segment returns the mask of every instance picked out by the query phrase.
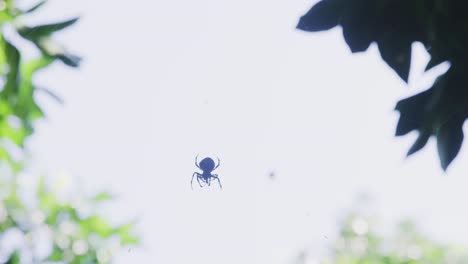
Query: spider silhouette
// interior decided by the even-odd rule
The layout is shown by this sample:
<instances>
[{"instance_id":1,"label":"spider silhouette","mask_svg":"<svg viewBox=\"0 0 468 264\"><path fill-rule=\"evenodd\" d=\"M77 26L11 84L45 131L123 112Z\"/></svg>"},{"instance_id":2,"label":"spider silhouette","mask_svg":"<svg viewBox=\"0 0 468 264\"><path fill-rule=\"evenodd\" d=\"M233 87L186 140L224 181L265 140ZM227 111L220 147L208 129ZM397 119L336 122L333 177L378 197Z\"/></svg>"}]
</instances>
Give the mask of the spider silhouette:
<instances>
[{"instance_id":1,"label":"spider silhouette","mask_svg":"<svg viewBox=\"0 0 468 264\"><path fill-rule=\"evenodd\" d=\"M213 179L217 180L221 189L222 189L221 181L220 180L217 174L212 174L212 173L215 169L219 167L220 163L219 157L218 159L217 157L218 163L216 166L215 163L211 158L207 157L203 159L199 164L197 160L198 156L198 154L195 159L195 164L201 171L202 169L202 173L194 172L192 176L191 183L191 187L193 191L193 182L195 175L197 180L197 181L201 188L202 188L207 185L210 186Z\"/></svg>"}]
</instances>

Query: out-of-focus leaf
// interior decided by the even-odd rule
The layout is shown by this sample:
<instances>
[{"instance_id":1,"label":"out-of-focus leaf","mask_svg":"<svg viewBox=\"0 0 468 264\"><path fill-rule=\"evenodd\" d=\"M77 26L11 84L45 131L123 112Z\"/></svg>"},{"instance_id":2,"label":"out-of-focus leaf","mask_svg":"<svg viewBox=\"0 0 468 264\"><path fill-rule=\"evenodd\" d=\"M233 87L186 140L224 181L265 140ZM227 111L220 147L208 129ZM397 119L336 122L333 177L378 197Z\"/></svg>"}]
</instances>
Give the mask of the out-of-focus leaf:
<instances>
[{"instance_id":1,"label":"out-of-focus leaf","mask_svg":"<svg viewBox=\"0 0 468 264\"><path fill-rule=\"evenodd\" d=\"M33 120L44 117L45 115L41 108L34 101L34 104L32 104L32 109L30 117L31 117L31 120Z\"/></svg>"},{"instance_id":2,"label":"out-of-focus leaf","mask_svg":"<svg viewBox=\"0 0 468 264\"><path fill-rule=\"evenodd\" d=\"M98 263L97 259L95 257L88 255L83 255L79 256L75 256L75 257L71 263L72 264L93 264Z\"/></svg>"},{"instance_id":3,"label":"out-of-focus leaf","mask_svg":"<svg viewBox=\"0 0 468 264\"><path fill-rule=\"evenodd\" d=\"M466 247L461 248L450 245L442 245L433 241L422 235L412 222L405 221L398 225L395 234L384 233L376 231L375 227L368 217L359 216L362 222L363 226L367 226L367 230L364 234L355 232L356 225L355 218L348 216L348 219L341 225L341 229L350 231L347 236L341 235L338 239L333 242L331 253L326 259L317 261L318 263L329 264L406 264L435 263L446 263L461 264L468 263L468 251ZM308 261L302 260L297 263L304 263Z\"/></svg>"},{"instance_id":4,"label":"out-of-focus leaf","mask_svg":"<svg viewBox=\"0 0 468 264\"><path fill-rule=\"evenodd\" d=\"M53 193L46 188L45 177L41 176L38 183L37 190L37 194L39 202L39 207L46 215L46 222L50 224L55 224L57 215L61 209L62 209L58 200Z\"/></svg>"},{"instance_id":5,"label":"out-of-focus leaf","mask_svg":"<svg viewBox=\"0 0 468 264\"><path fill-rule=\"evenodd\" d=\"M134 228L134 223L132 222L121 226L117 228L117 231L121 239L122 244L125 245L132 245L137 244L139 243L139 239L138 237L133 235L132 232L133 226Z\"/></svg>"},{"instance_id":6,"label":"out-of-focus leaf","mask_svg":"<svg viewBox=\"0 0 468 264\"><path fill-rule=\"evenodd\" d=\"M113 199L113 196L110 194L106 192L102 192L96 195L91 199L94 201L99 202L107 200L109 200Z\"/></svg>"},{"instance_id":7,"label":"out-of-focus leaf","mask_svg":"<svg viewBox=\"0 0 468 264\"><path fill-rule=\"evenodd\" d=\"M19 88L20 77L19 73L20 63L20 54L17 48L8 41L4 40L5 48L5 54L7 59L8 65L7 81L1 94L9 98L11 93L16 93Z\"/></svg>"},{"instance_id":8,"label":"out-of-focus leaf","mask_svg":"<svg viewBox=\"0 0 468 264\"><path fill-rule=\"evenodd\" d=\"M61 60L63 63L71 67L79 67L81 60L82 60L81 57L68 53L63 53L58 55L57 54L57 59Z\"/></svg>"},{"instance_id":9,"label":"out-of-focus leaf","mask_svg":"<svg viewBox=\"0 0 468 264\"><path fill-rule=\"evenodd\" d=\"M1 143L0 146L0 161L7 162L14 171L17 171L19 164L13 160L12 156L11 155L7 150Z\"/></svg>"},{"instance_id":10,"label":"out-of-focus leaf","mask_svg":"<svg viewBox=\"0 0 468 264\"><path fill-rule=\"evenodd\" d=\"M46 56L42 56L42 57L23 63L21 69L21 73L23 77L21 83L21 88L18 95L18 101L15 110L20 118L26 121L25 124L25 128L28 132L32 132L31 122L38 118L43 117L43 113L39 107L36 103L33 96L34 96L33 75L38 71L46 67L52 63L53 59Z\"/></svg>"},{"instance_id":11,"label":"out-of-focus leaf","mask_svg":"<svg viewBox=\"0 0 468 264\"><path fill-rule=\"evenodd\" d=\"M12 127L7 118L1 118L0 121L0 136L7 138L20 147L23 147L23 143L25 138L27 135L27 131L21 126L17 128L16 127Z\"/></svg>"},{"instance_id":12,"label":"out-of-focus leaf","mask_svg":"<svg viewBox=\"0 0 468 264\"><path fill-rule=\"evenodd\" d=\"M9 103L4 99L0 97L0 116L7 116L13 113L12 109Z\"/></svg>"},{"instance_id":13,"label":"out-of-focus leaf","mask_svg":"<svg viewBox=\"0 0 468 264\"><path fill-rule=\"evenodd\" d=\"M139 239L131 233L130 226L123 226L115 228L108 223L107 219L95 212L85 212L75 203L56 194L54 188L47 188L44 177L40 178L35 194L37 203L25 206L22 195L25 190L15 176L24 168L24 160L19 160L13 151L24 147L24 140L33 133L34 120L45 115L34 98L36 91L43 91L55 98L60 99L48 90L37 87L33 80L36 73L58 60L69 66L78 67L81 58L68 52L66 48L52 38L53 34L74 24L78 19L73 19L59 23L36 26L23 26L22 19L29 13L34 12L42 7L47 0L38 2L28 10L19 10L14 0L5 0L0 11L0 27L7 21L24 39L37 47L40 54L38 58L30 60L22 52L23 45L16 46L15 43L22 44L18 42L10 42L0 34L0 76L5 81L0 89L0 162L3 166L7 164L13 175L12 179L5 177L0 182L0 235L6 230L14 228L28 236L28 247L21 247L21 254L16 251L6 263L17 264L27 261L22 259L23 253L30 254L30 250L38 244L34 237L29 235L46 225L50 231L53 250L47 258L36 262L50 261L75 264L98 263L98 250L109 245L106 244L111 236L118 237L121 243L134 243ZM90 205L113 198L110 194L103 192L93 197L81 200ZM88 242L88 251L76 255L72 249L74 244L82 240ZM92 244L92 238L100 236L96 243ZM37 221L40 225L30 224Z\"/></svg>"},{"instance_id":14,"label":"out-of-focus leaf","mask_svg":"<svg viewBox=\"0 0 468 264\"><path fill-rule=\"evenodd\" d=\"M32 13L42 7L47 1L48 0L44 0L37 3L37 4L26 10L21 13L26 14Z\"/></svg>"},{"instance_id":15,"label":"out-of-focus leaf","mask_svg":"<svg viewBox=\"0 0 468 264\"><path fill-rule=\"evenodd\" d=\"M55 246L53 249L52 254L51 253L47 259L48 261L52 261L57 262L62 261L64 259L63 252L59 247Z\"/></svg>"},{"instance_id":16,"label":"out-of-focus leaf","mask_svg":"<svg viewBox=\"0 0 468 264\"><path fill-rule=\"evenodd\" d=\"M336 1L328 0L322 0L315 5L304 15L300 19L297 28L302 30L311 32L327 30L332 28L338 25L341 14L340 9L338 9L339 5L336 5Z\"/></svg>"},{"instance_id":17,"label":"out-of-focus leaf","mask_svg":"<svg viewBox=\"0 0 468 264\"><path fill-rule=\"evenodd\" d=\"M45 193L40 197L39 198L40 206L43 210L47 211L51 211L55 209L56 206L57 208L58 202L52 193Z\"/></svg>"},{"instance_id":18,"label":"out-of-focus leaf","mask_svg":"<svg viewBox=\"0 0 468 264\"><path fill-rule=\"evenodd\" d=\"M106 220L105 220L101 217L97 215L93 215L93 216L83 220L80 224L81 229L84 234L89 234L90 232L94 232L96 233L102 237L106 238L112 235L112 229Z\"/></svg>"},{"instance_id":19,"label":"out-of-focus leaf","mask_svg":"<svg viewBox=\"0 0 468 264\"><path fill-rule=\"evenodd\" d=\"M18 251L14 251L13 254L12 254L7 262L7 264L20 264L21 262L20 256Z\"/></svg>"},{"instance_id":20,"label":"out-of-focus leaf","mask_svg":"<svg viewBox=\"0 0 468 264\"><path fill-rule=\"evenodd\" d=\"M59 96L57 95L53 92L48 89L41 87L36 87L35 90L38 91L42 92L48 95L49 96L53 99L60 104L62 104L64 103L63 99Z\"/></svg>"},{"instance_id":21,"label":"out-of-focus leaf","mask_svg":"<svg viewBox=\"0 0 468 264\"><path fill-rule=\"evenodd\" d=\"M46 192L45 182L45 178L44 176L40 176L39 179L36 192L38 197L41 198Z\"/></svg>"},{"instance_id":22,"label":"out-of-focus leaf","mask_svg":"<svg viewBox=\"0 0 468 264\"><path fill-rule=\"evenodd\" d=\"M3 36L0 33L0 74L2 75L6 75L8 72L8 63L6 53L6 43Z\"/></svg>"},{"instance_id":23,"label":"out-of-focus leaf","mask_svg":"<svg viewBox=\"0 0 468 264\"><path fill-rule=\"evenodd\" d=\"M46 55L52 58L55 58L61 61L65 64L72 67L78 67L81 61L81 57L74 55L70 53L60 44L54 41L51 37L46 37L38 40L33 43Z\"/></svg>"},{"instance_id":24,"label":"out-of-focus leaf","mask_svg":"<svg viewBox=\"0 0 468 264\"><path fill-rule=\"evenodd\" d=\"M17 29L19 34L25 38L28 39L35 41L41 38L48 37L54 33L54 32L59 31L68 27L72 25L77 22L79 18L78 17L62 22L31 27L22 26Z\"/></svg>"},{"instance_id":25,"label":"out-of-focus leaf","mask_svg":"<svg viewBox=\"0 0 468 264\"><path fill-rule=\"evenodd\" d=\"M42 56L39 58L31 60L24 64L22 68L22 72L25 78L29 80L32 79L33 74L39 70L40 70L50 65L53 61L53 59L49 57L46 56Z\"/></svg>"},{"instance_id":26,"label":"out-of-focus leaf","mask_svg":"<svg viewBox=\"0 0 468 264\"><path fill-rule=\"evenodd\" d=\"M14 19L14 14L7 8L6 8L0 11L0 26L1 26L6 22L12 22Z\"/></svg>"}]
</instances>

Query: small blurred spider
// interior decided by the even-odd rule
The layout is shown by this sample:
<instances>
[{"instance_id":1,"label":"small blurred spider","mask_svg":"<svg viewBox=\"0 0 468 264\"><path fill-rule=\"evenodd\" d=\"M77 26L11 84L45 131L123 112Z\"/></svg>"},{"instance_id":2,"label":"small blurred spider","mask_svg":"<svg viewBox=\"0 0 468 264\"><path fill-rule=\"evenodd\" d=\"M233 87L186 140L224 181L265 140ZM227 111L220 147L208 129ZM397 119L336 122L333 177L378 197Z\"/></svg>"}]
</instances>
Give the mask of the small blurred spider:
<instances>
[{"instance_id":1,"label":"small blurred spider","mask_svg":"<svg viewBox=\"0 0 468 264\"><path fill-rule=\"evenodd\" d=\"M219 157L218 159L217 157L218 163L216 166L215 163L211 158L207 157L203 159L199 164L197 160L198 156L198 154L195 159L195 164L202 172L201 174L197 172L194 172L192 176L191 183L192 191L193 189L193 181L195 176L201 188L202 188L206 185L210 186L211 182L211 180L216 179L218 182L221 189L222 189L222 186L217 174L212 174L212 173L215 169L219 167L220 163ZM204 183L205 185L201 184Z\"/></svg>"}]
</instances>

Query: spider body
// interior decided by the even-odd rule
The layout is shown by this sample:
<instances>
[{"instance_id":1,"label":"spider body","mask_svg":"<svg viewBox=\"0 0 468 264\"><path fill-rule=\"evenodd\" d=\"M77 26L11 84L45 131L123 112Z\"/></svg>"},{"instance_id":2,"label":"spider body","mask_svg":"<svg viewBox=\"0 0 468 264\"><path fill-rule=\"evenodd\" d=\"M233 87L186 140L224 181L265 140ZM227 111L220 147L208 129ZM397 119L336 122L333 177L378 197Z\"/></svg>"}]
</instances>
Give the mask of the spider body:
<instances>
[{"instance_id":1,"label":"spider body","mask_svg":"<svg viewBox=\"0 0 468 264\"><path fill-rule=\"evenodd\" d=\"M217 166L212 158L207 157L205 158L200 162L197 161L198 155L195 159L195 164L201 171L202 169L202 173L194 172L192 176L191 182L191 186L193 190L193 181L196 176L197 181L201 188L202 188L207 185L210 186L212 180L217 180L221 189L222 189L222 186L219 178L217 174L212 174L212 173L215 169L219 167L220 163L219 157L218 159L217 157L218 162Z\"/></svg>"}]
</instances>

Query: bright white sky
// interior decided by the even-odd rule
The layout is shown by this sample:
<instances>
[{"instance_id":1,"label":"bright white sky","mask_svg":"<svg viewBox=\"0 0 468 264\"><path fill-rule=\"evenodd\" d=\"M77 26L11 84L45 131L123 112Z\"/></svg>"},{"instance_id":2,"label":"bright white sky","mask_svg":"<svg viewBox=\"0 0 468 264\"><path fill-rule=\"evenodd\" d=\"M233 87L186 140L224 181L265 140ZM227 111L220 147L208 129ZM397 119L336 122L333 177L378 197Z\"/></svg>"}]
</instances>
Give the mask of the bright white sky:
<instances>
[{"instance_id":1,"label":"bright white sky","mask_svg":"<svg viewBox=\"0 0 468 264\"><path fill-rule=\"evenodd\" d=\"M420 78L426 58L419 45L409 88L381 60L373 45L368 53L352 55L343 41L340 29L318 34L309 34L295 30L296 21L315 1L241 0L232 1L198 0L147 1L87 0L53 0L37 20L50 21L80 14L83 18L76 26L59 36L71 49L84 56L84 62L79 70L64 69L60 64L37 79L65 99L64 107L46 99L47 120L39 125L37 133L30 143L38 171L53 175L65 170L88 190L110 190L120 196L108 210L114 219L127 219L138 215L145 248L122 252L116 263L288 264L304 248L318 255L336 233L336 222L352 206L359 193L365 192L374 197L374 208L388 224L408 216L416 219L424 230L439 239L468 242L463 232L468 216L463 209L467 198L466 147L444 176L439 166L434 141L413 157L405 160L404 156L416 135L399 138L393 136L398 115L393 109L397 100L428 87L433 77ZM218 172L225 188L220 192L191 192L189 184L196 153L220 157L222 163ZM277 175L273 181L268 176L271 171Z\"/></svg>"}]
</instances>

